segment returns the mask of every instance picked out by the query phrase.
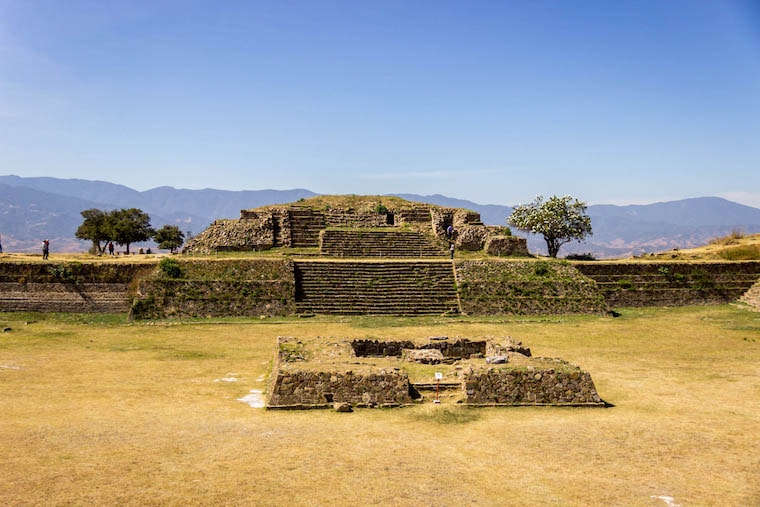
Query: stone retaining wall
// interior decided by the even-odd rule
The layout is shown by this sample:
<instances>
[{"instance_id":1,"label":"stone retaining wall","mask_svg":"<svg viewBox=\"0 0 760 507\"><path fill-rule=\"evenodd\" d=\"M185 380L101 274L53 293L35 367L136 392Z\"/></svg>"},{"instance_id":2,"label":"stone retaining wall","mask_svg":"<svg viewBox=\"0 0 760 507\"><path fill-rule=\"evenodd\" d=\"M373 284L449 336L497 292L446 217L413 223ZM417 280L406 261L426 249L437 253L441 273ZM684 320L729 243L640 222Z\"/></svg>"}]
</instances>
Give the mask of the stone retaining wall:
<instances>
[{"instance_id":1,"label":"stone retaining wall","mask_svg":"<svg viewBox=\"0 0 760 507\"><path fill-rule=\"evenodd\" d=\"M73 262L18 263L6 262L0 264L0 311L57 312L90 313L125 313L130 307L130 288L133 281L153 269L153 265L120 263L116 264L93 264Z\"/></svg>"},{"instance_id":2,"label":"stone retaining wall","mask_svg":"<svg viewBox=\"0 0 760 507\"><path fill-rule=\"evenodd\" d=\"M284 260L237 260L210 262L192 261L181 263L182 277L178 279L165 278L158 273L141 281L138 286L137 297L132 306L132 317L141 319L183 316L197 317L220 316L285 316L295 314L295 280L292 261Z\"/></svg>"},{"instance_id":3,"label":"stone retaining wall","mask_svg":"<svg viewBox=\"0 0 760 507\"><path fill-rule=\"evenodd\" d=\"M411 349L415 348L415 344L410 341L389 341L367 340L361 339L359 340L354 340L350 343L356 357L369 357L374 356L378 357L401 356L404 349Z\"/></svg>"},{"instance_id":4,"label":"stone retaining wall","mask_svg":"<svg viewBox=\"0 0 760 507\"><path fill-rule=\"evenodd\" d=\"M584 405L604 406L604 403L599 396L589 373L580 370L569 372L558 372L553 369L528 371L492 369L484 372L472 372L464 374L463 385L467 404L482 405Z\"/></svg>"},{"instance_id":5,"label":"stone retaining wall","mask_svg":"<svg viewBox=\"0 0 760 507\"><path fill-rule=\"evenodd\" d=\"M595 280L600 291L610 307L675 306L725 304L739 299L760 277L760 262L754 261L738 262L622 262L583 262L573 263L574 267L586 276Z\"/></svg>"},{"instance_id":6,"label":"stone retaining wall","mask_svg":"<svg viewBox=\"0 0 760 507\"><path fill-rule=\"evenodd\" d=\"M358 407L384 407L411 404L409 380L406 374L394 372L382 372L361 374L350 371L341 372L295 371L278 370L274 372L267 403L267 408L323 408L332 407L334 402L345 402Z\"/></svg>"},{"instance_id":7,"label":"stone retaining wall","mask_svg":"<svg viewBox=\"0 0 760 507\"><path fill-rule=\"evenodd\" d=\"M529 256L529 252L527 246L527 239L515 236L495 235L487 239L483 248L488 255L497 256Z\"/></svg>"}]
</instances>

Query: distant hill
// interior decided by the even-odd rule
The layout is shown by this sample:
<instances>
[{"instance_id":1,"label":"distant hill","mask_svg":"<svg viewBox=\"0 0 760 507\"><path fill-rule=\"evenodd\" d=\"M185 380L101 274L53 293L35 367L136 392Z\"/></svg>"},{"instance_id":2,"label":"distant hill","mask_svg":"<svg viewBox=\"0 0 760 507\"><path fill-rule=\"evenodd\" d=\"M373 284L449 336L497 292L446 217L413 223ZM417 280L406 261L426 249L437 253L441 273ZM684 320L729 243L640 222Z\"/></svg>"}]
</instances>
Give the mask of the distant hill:
<instances>
[{"instance_id":1,"label":"distant hill","mask_svg":"<svg viewBox=\"0 0 760 507\"><path fill-rule=\"evenodd\" d=\"M91 244L76 239L73 234L82 222L81 211L90 208L109 210L123 208L137 207L148 213L155 228L168 224L181 226L181 231L195 233L202 231L217 218L238 218L241 210L269 204L285 203L318 195L313 192L301 189L284 190L229 191L211 189L189 190L161 187L141 192L124 186L102 181L40 177L34 179L12 176L0 176L0 232L4 251L36 251L44 238L49 237L53 251L86 251Z\"/></svg>"},{"instance_id":2,"label":"distant hill","mask_svg":"<svg viewBox=\"0 0 760 507\"><path fill-rule=\"evenodd\" d=\"M272 204L288 203L318 195L306 189L278 190L231 191L210 189L190 190L161 187L140 192L124 186L102 181L49 178L25 178L11 175L0 177L0 230L4 251L37 251L43 239L50 238L53 251L87 251L90 243L74 239L74 233L83 220L79 212L89 208L110 209L137 207L148 213L155 228L170 224L178 225L185 232L198 233L218 218L238 218L241 210ZM576 252L589 252L599 257L622 257L677 248L688 248L706 244L710 239L725 235L737 228L750 235L760 232L760 210L715 197L704 197L655 204L630 206L596 205L589 207L594 235L584 244L573 243L563 246L560 255ZM465 208L479 212L484 223L491 225L506 225L506 218L512 213L512 206L486 205L440 195L393 194L406 199L451 207ZM536 253L546 253L542 237L529 236L529 248Z\"/></svg>"}]
</instances>

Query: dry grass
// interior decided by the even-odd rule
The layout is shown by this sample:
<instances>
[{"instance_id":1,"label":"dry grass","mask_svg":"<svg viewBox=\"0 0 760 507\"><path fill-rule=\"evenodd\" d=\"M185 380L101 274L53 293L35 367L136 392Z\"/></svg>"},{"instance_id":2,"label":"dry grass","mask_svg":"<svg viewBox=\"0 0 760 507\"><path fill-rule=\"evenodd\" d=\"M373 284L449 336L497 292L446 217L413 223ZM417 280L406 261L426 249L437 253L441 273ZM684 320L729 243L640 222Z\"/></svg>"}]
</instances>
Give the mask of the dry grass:
<instances>
[{"instance_id":1,"label":"dry grass","mask_svg":"<svg viewBox=\"0 0 760 507\"><path fill-rule=\"evenodd\" d=\"M691 249L677 249L647 256L641 259L646 260L677 260L681 261L688 260L702 260L706 261L729 260L760 260L760 234L748 235L739 230L735 230L726 236L713 239L709 244Z\"/></svg>"},{"instance_id":2,"label":"dry grass","mask_svg":"<svg viewBox=\"0 0 760 507\"><path fill-rule=\"evenodd\" d=\"M171 255L168 253L164 253L145 255L127 255L112 256L106 255L100 256L84 253L51 253L48 260L43 260L41 254L23 253L6 253L0 254L0 258L3 263L50 263L71 262L111 264L126 263L132 264L137 263L156 263L162 258Z\"/></svg>"},{"instance_id":3,"label":"dry grass","mask_svg":"<svg viewBox=\"0 0 760 507\"><path fill-rule=\"evenodd\" d=\"M730 233L725 236L716 238L710 241L710 244L721 245L733 245L738 244L740 240L746 236L743 231L739 229L735 229Z\"/></svg>"},{"instance_id":4,"label":"dry grass","mask_svg":"<svg viewBox=\"0 0 760 507\"><path fill-rule=\"evenodd\" d=\"M390 209L407 209L412 207L414 203L398 197L393 196L367 195L358 195L349 194L345 195L322 195L309 198L303 198L296 202L289 204L308 207L320 210L339 209L350 209L359 212L372 212L376 211L378 205L382 205ZM261 208L277 207L283 205L274 205L272 206L265 206Z\"/></svg>"},{"instance_id":5,"label":"dry grass","mask_svg":"<svg viewBox=\"0 0 760 507\"><path fill-rule=\"evenodd\" d=\"M759 459L760 409L760 316L731 306L669 309L623 310L621 318L581 317L490 319L378 319L366 318L168 323L130 326L120 319L3 314L0 325L13 328L0 336L0 497L6 505L522 505L526 504L601 505L666 505L652 496L671 496L680 505L757 505L760 501ZM451 404L339 414L331 411L269 412L235 401L253 389L263 389L277 335L407 339L440 334L511 336L524 342L538 355L562 357L592 372L600 395L615 407L602 409L515 408L511 409L469 409Z\"/></svg>"}]
</instances>

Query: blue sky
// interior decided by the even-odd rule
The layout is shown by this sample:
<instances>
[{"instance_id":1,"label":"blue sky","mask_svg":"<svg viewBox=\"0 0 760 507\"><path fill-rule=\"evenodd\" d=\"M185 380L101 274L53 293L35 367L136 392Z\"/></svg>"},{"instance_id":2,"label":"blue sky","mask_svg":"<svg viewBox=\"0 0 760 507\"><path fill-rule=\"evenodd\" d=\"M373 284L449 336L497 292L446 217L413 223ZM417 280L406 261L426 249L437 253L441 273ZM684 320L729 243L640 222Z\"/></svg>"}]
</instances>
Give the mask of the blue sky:
<instances>
[{"instance_id":1,"label":"blue sky","mask_svg":"<svg viewBox=\"0 0 760 507\"><path fill-rule=\"evenodd\" d=\"M437 193L485 204L516 204L531 201L535 195L570 194L591 203L645 203L715 194L760 208L760 3L751 0L479 1L204 1L0 0L0 174L107 180L141 190L162 186L240 190L307 188L315 192L336 194Z\"/></svg>"}]
</instances>

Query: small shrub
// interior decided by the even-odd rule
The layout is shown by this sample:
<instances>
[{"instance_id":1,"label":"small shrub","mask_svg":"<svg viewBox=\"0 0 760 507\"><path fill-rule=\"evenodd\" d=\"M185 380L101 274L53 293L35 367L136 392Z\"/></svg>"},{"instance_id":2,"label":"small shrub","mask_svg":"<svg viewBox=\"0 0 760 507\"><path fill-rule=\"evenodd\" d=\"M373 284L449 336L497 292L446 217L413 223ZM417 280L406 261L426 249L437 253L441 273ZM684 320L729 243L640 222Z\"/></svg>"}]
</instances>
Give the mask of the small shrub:
<instances>
[{"instance_id":1,"label":"small shrub","mask_svg":"<svg viewBox=\"0 0 760 507\"><path fill-rule=\"evenodd\" d=\"M548 274L549 272L549 268L547 264L545 263L539 263L535 266L534 271L535 275L540 276L544 276Z\"/></svg>"},{"instance_id":2,"label":"small shrub","mask_svg":"<svg viewBox=\"0 0 760 507\"><path fill-rule=\"evenodd\" d=\"M709 244L724 245L729 245L736 244L740 238L746 237L745 236L744 232L739 229L733 229L732 232L725 236L712 239Z\"/></svg>"},{"instance_id":3,"label":"small shrub","mask_svg":"<svg viewBox=\"0 0 760 507\"><path fill-rule=\"evenodd\" d=\"M629 279L620 279L618 283L620 287L620 288L625 289L627 290L632 288L633 284L631 280Z\"/></svg>"},{"instance_id":4,"label":"small shrub","mask_svg":"<svg viewBox=\"0 0 760 507\"><path fill-rule=\"evenodd\" d=\"M380 203L378 203L375 208L376 213L379 214L384 214L388 213L388 209L387 208L384 204Z\"/></svg>"},{"instance_id":5,"label":"small shrub","mask_svg":"<svg viewBox=\"0 0 760 507\"><path fill-rule=\"evenodd\" d=\"M61 282L68 283L78 284L79 280L74 272L75 270L64 265L56 265L47 267L48 273L55 279Z\"/></svg>"},{"instance_id":6,"label":"small shrub","mask_svg":"<svg viewBox=\"0 0 760 507\"><path fill-rule=\"evenodd\" d=\"M132 303L129 314L131 319L135 318L140 319L146 319L154 317L158 315L159 311L152 295L151 295L144 299L136 298L132 301Z\"/></svg>"},{"instance_id":7,"label":"small shrub","mask_svg":"<svg viewBox=\"0 0 760 507\"><path fill-rule=\"evenodd\" d=\"M170 258L164 258L159 262L158 267L160 273L169 278L181 278L182 274L182 270L180 266L179 262L174 259Z\"/></svg>"}]
</instances>

